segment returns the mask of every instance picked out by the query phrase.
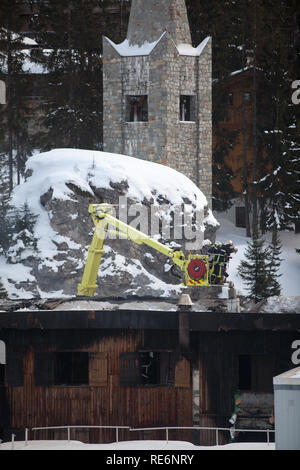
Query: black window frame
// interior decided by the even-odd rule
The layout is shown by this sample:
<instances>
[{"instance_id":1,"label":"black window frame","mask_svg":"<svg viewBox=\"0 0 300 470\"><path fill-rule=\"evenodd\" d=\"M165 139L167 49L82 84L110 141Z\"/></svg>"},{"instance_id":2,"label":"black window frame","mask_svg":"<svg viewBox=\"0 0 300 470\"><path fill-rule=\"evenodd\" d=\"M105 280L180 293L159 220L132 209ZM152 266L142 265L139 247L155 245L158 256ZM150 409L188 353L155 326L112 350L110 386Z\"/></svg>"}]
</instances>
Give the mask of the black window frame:
<instances>
[{"instance_id":1,"label":"black window frame","mask_svg":"<svg viewBox=\"0 0 300 470\"><path fill-rule=\"evenodd\" d=\"M180 122L195 122L195 96L193 95L186 95L182 94L180 95L179 104L179 118Z\"/></svg>"},{"instance_id":2,"label":"black window frame","mask_svg":"<svg viewBox=\"0 0 300 470\"><path fill-rule=\"evenodd\" d=\"M45 352L35 352L34 367L35 386L70 386L74 387L79 386L89 386L89 352L85 351L63 351ZM84 367L84 371L76 369L76 367Z\"/></svg>"},{"instance_id":3,"label":"black window frame","mask_svg":"<svg viewBox=\"0 0 300 470\"><path fill-rule=\"evenodd\" d=\"M120 353L120 386L139 386L146 387L169 386L174 386L175 380L175 356L174 351L168 350L139 350L139 351L128 353Z\"/></svg>"}]
</instances>

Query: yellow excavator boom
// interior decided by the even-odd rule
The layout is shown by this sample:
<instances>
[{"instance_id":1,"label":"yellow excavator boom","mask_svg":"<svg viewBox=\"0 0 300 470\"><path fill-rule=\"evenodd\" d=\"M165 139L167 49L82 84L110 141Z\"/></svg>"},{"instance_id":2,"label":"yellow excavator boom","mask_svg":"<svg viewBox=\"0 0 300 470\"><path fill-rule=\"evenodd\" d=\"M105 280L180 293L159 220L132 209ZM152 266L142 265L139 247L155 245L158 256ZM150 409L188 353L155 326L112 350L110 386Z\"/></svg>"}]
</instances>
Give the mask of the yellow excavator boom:
<instances>
[{"instance_id":1,"label":"yellow excavator boom","mask_svg":"<svg viewBox=\"0 0 300 470\"><path fill-rule=\"evenodd\" d=\"M96 282L103 252L103 246L106 235L109 232L113 233L121 238L127 239L139 244L144 244L170 258L174 264L184 273L184 285L193 286L209 286L209 256L201 254L193 255L189 254L187 258L181 250L175 250L168 247L138 230L121 221L112 215L112 206L107 204L90 204L89 210L95 226L92 242L88 250L88 254L81 283L78 285L77 296L93 296L98 286Z\"/></svg>"}]
</instances>

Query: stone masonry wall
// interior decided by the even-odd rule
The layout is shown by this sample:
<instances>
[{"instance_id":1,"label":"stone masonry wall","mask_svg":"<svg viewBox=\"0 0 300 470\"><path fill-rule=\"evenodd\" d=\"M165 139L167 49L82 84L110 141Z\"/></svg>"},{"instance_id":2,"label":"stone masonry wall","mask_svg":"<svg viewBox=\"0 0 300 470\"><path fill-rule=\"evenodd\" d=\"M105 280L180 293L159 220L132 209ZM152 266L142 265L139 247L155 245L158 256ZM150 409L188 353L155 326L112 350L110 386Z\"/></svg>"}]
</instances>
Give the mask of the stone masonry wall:
<instances>
[{"instance_id":1,"label":"stone masonry wall","mask_svg":"<svg viewBox=\"0 0 300 470\"><path fill-rule=\"evenodd\" d=\"M149 56L121 57L105 39L103 48L104 54L103 74L104 90L104 151L121 153L167 165L183 173L199 186L207 198L210 208L212 195L211 184L212 173L211 124L211 43L210 40L200 56L180 56L171 37L167 33L159 42ZM148 122L126 122L126 95L148 95ZM194 122L180 122L179 105L180 95L191 95L195 110Z\"/></svg>"},{"instance_id":2,"label":"stone masonry wall","mask_svg":"<svg viewBox=\"0 0 300 470\"><path fill-rule=\"evenodd\" d=\"M198 89L199 99L198 117L199 121L199 131L198 135L199 141L199 156L198 179L200 183L201 190L203 191L207 198L210 208L212 208L212 55L211 38L208 42L199 58L198 69L198 77L199 85Z\"/></svg>"}]
</instances>

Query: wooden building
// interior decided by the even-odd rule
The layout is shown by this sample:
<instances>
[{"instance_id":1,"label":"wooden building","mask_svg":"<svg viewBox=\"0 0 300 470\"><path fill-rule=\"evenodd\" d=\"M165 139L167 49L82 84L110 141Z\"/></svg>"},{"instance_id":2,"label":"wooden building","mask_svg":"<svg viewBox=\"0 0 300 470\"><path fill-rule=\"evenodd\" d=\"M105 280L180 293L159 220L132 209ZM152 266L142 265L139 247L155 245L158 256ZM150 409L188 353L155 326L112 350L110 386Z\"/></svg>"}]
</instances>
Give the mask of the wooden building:
<instances>
[{"instance_id":1,"label":"wooden building","mask_svg":"<svg viewBox=\"0 0 300 470\"><path fill-rule=\"evenodd\" d=\"M168 426L230 426L229 421L234 409L234 395L239 391L273 393L273 376L293 367L291 343L300 336L300 315L295 314L221 313L190 311L171 305L169 310L140 309L82 310L66 310L63 303L58 310L0 311L0 339L5 347L5 363L0 366L0 439L10 439L12 432L23 441L25 428L52 426L128 426L132 428ZM169 438L209 445L215 445L215 431L174 430L169 432ZM82 429L72 431L71 438L87 442L115 442L115 431L110 429ZM119 430L119 440L165 439L164 431L139 431ZM45 439L66 439L66 430L30 432L30 438ZM229 441L229 433L225 432L218 437L223 444Z\"/></svg>"}]
</instances>

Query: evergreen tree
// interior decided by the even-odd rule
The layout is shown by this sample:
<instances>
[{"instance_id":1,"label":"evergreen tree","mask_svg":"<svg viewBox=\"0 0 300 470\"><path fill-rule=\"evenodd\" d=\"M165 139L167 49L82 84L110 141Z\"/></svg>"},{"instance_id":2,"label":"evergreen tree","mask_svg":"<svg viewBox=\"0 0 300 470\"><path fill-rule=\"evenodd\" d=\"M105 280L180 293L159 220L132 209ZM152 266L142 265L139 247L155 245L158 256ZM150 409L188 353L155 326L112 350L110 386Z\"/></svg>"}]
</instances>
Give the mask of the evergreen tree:
<instances>
[{"instance_id":1,"label":"evergreen tree","mask_svg":"<svg viewBox=\"0 0 300 470\"><path fill-rule=\"evenodd\" d=\"M0 299L7 298L8 295L7 292L4 287L1 281L1 277L0 279Z\"/></svg>"},{"instance_id":2,"label":"evergreen tree","mask_svg":"<svg viewBox=\"0 0 300 470\"><path fill-rule=\"evenodd\" d=\"M299 15L299 5L292 1L288 2L282 1L272 5L267 11L265 22L268 27L267 40L261 53L260 67L263 80L260 87L261 91L260 102L261 103L259 124L262 137L263 150L267 158L266 164L261 168L258 186L261 196L262 228L268 230L286 228L293 228L293 223L299 218L300 204L299 176L300 172L300 139L299 135L300 113L299 107L292 104L291 96L292 92L291 85L297 74L299 57L299 53L295 53L295 48L299 50L299 36L295 35L293 19ZM267 0L267 6L271 5Z\"/></svg>"},{"instance_id":3,"label":"evergreen tree","mask_svg":"<svg viewBox=\"0 0 300 470\"><path fill-rule=\"evenodd\" d=\"M27 203L25 202L21 208L16 210L11 214L13 219L12 224L13 230L13 234L10 242L10 246L7 252L7 258L10 263L17 263L22 261L29 254L30 257L34 257L38 255L37 244L37 240L34 233L34 229L36 222L37 216L32 213L29 208Z\"/></svg>"},{"instance_id":4,"label":"evergreen tree","mask_svg":"<svg viewBox=\"0 0 300 470\"><path fill-rule=\"evenodd\" d=\"M5 157L0 155L0 254L4 255L7 251L9 247L12 230L10 219L8 213L10 207L9 200L10 202L9 189L9 181L6 165L2 163Z\"/></svg>"},{"instance_id":5,"label":"evergreen tree","mask_svg":"<svg viewBox=\"0 0 300 470\"><path fill-rule=\"evenodd\" d=\"M278 280L281 274L279 274L279 270L281 263L282 259L280 257L282 245L281 244L277 229L275 227L272 232L272 240L270 246L270 250L271 256L269 264L269 283L268 296L279 296L281 292L281 288L280 284Z\"/></svg>"},{"instance_id":6,"label":"evergreen tree","mask_svg":"<svg viewBox=\"0 0 300 470\"><path fill-rule=\"evenodd\" d=\"M227 97L227 89L230 73L240 67L240 54L239 50L235 45L232 39L232 31L238 20L234 15L234 1L229 0L223 3L215 1L209 2L195 2L191 0L186 0L193 45L196 46L207 36L212 36L213 40L213 50L212 73L214 82L212 99L213 97L212 116L215 141L216 143L213 148L213 163L212 167L213 177L213 210L222 211L229 209L232 205L232 201L237 195L234 190L232 185L233 173L228 161L228 155L236 143L238 135L238 131L230 131L221 124L228 117L229 105Z\"/></svg>"},{"instance_id":7,"label":"evergreen tree","mask_svg":"<svg viewBox=\"0 0 300 470\"><path fill-rule=\"evenodd\" d=\"M247 247L245 251L245 259L241 261L238 267L238 275L244 280L247 285L247 289L249 293L249 298L257 303L270 296L270 276L269 274L270 270L269 261L271 257L270 247L264 247L264 240L259 239L257 226L254 226L251 241L247 242Z\"/></svg>"},{"instance_id":8,"label":"evergreen tree","mask_svg":"<svg viewBox=\"0 0 300 470\"><path fill-rule=\"evenodd\" d=\"M83 0L67 0L63 3L59 0L48 1L40 4L40 13L35 26L42 49L32 51L32 58L45 66L48 78L47 103L42 105L43 111L41 122L42 132L36 135L36 148L47 150L57 147L68 147L101 150L102 146L102 35L106 34L114 40L118 40L122 29L127 25L123 18L123 2L100 0L91 0L87 2ZM112 15L111 10L117 6L120 15L116 24L116 14Z\"/></svg>"},{"instance_id":9,"label":"evergreen tree","mask_svg":"<svg viewBox=\"0 0 300 470\"><path fill-rule=\"evenodd\" d=\"M22 159L27 150L28 140L28 134L27 125L25 117L26 110L26 106L22 97L26 94L27 83L23 67L26 55L24 49L25 46L23 37L16 32L20 30L22 23L22 19L18 13L20 5L19 0L1 0L0 5L0 71L6 83L6 99L7 103L1 113L0 118L5 129L4 138L1 143L0 153L8 156L9 192L11 192L16 181L20 181L20 176L22 169ZM13 178L16 173L18 178Z\"/></svg>"}]
</instances>

